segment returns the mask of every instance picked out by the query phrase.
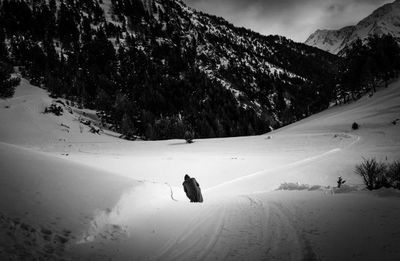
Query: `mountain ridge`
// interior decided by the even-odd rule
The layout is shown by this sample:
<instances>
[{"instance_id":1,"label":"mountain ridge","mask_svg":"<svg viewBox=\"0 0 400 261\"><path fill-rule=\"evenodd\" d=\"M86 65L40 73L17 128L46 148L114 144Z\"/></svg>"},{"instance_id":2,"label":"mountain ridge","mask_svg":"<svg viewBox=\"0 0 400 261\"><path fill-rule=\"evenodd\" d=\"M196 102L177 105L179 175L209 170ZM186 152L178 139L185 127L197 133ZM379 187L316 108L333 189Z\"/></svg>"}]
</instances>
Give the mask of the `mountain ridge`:
<instances>
[{"instance_id":1,"label":"mountain ridge","mask_svg":"<svg viewBox=\"0 0 400 261\"><path fill-rule=\"evenodd\" d=\"M318 30L311 34L305 42L308 45L316 47L334 54L339 54L357 39L363 40L370 36L375 35L381 36L385 34L389 34L397 38L400 38L400 1L396 0L396 1L384 5L375 10L368 16L360 21L355 25L347 26L337 30Z\"/></svg>"}]
</instances>

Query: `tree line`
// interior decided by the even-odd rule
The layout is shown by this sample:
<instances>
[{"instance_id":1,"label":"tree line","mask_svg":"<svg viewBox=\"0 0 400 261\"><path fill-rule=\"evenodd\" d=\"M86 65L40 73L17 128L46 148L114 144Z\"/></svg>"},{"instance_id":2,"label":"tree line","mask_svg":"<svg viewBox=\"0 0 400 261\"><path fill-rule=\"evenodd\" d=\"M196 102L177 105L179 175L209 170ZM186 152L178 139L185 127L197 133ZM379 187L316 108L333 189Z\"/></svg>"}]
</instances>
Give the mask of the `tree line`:
<instances>
[{"instance_id":1,"label":"tree line","mask_svg":"<svg viewBox=\"0 0 400 261\"><path fill-rule=\"evenodd\" d=\"M351 100L355 100L367 93L373 95L379 85L383 84L387 86L390 79L397 78L400 71L400 47L398 42L393 36L389 35L376 36L376 35L363 40L358 39L354 43L344 50L343 57L340 62L336 89L337 103L345 103Z\"/></svg>"}]
</instances>

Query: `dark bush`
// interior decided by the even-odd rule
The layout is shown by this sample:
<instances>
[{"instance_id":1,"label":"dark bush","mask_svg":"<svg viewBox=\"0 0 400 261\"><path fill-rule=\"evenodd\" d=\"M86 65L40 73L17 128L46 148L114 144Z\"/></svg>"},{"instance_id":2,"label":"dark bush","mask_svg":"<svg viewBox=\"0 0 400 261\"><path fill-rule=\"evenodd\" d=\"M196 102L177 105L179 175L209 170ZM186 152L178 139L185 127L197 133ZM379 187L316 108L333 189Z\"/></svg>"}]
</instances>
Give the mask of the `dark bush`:
<instances>
[{"instance_id":1,"label":"dark bush","mask_svg":"<svg viewBox=\"0 0 400 261\"><path fill-rule=\"evenodd\" d=\"M90 130L89 130L91 133L100 135L100 133L101 129L94 126L90 126Z\"/></svg>"},{"instance_id":2,"label":"dark bush","mask_svg":"<svg viewBox=\"0 0 400 261\"><path fill-rule=\"evenodd\" d=\"M18 77L12 77L11 74L13 70L12 66L2 61L0 61L0 98L9 98L13 96L15 91L15 87L20 83L20 78Z\"/></svg>"},{"instance_id":3,"label":"dark bush","mask_svg":"<svg viewBox=\"0 0 400 261\"><path fill-rule=\"evenodd\" d=\"M386 175L388 183L389 183L391 187L398 189L400 189L400 161L394 161L393 163L389 164Z\"/></svg>"},{"instance_id":4,"label":"dark bush","mask_svg":"<svg viewBox=\"0 0 400 261\"><path fill-rule=\"evenodd\" d=\"M57 116L63 115L63 109L62 107L55 104L52 104L48 107L46 107L44 113L52 113L56 115Z\"/></svg>"},{"instance_id":5,"label":"dark bush","mask_svg":"<svg viewBox=\"0 0 400 261\"><path fill-rule=\"evenodd\" d=\"M355 122L352 124L352 129L355 130L359 129L359 124Z\"/></svg>"},{"instance_id":6,"label":"dark bush","mask_svg":"<svg viewBox=\"0 0 400 261\"><path fill-rule=\"evenodd\" d=\"M385 175L386 170L386 166L383 162L379 162L374 158L370 158L372 159L364 159L363 162L358 165L356 165L355 172L356 173L360 175L363 179L365 184L369 190L378 189L382 187L387 185L387 181Z\"/></svg>"},{"instance_id":7,"label":"dark bush","mask_svg":"<svg viewBox=\"0 0 400 261\"><path fill-rule=\"evenodd\" d=\"M188 144L194 143L193 142L194 135L193 132L189 131L186 131L184 135L184 138Z\"/></svg>"},{"instance_id":8,"label":"dark bush","mask_svg":"<svg viewBox=\"0 0 400 261\"><path fill-rule=\"evenodd\" d=\"M343 185L346 181L347 180L342 180L344 179L340 176L339 175L337 182L337 187L340 188L342 184Z\"/></svg>"}]
</instances>

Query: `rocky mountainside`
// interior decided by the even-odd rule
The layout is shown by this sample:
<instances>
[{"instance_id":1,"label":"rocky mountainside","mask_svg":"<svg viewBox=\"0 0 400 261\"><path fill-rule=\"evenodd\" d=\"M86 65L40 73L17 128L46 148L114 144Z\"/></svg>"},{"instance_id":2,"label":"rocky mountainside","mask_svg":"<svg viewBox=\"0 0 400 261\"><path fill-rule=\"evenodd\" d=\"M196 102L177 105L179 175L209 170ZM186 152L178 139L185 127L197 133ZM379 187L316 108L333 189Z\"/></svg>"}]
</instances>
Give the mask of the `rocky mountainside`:
<instances>
[{"instance_id":1,"label":"rocky mountainside","mask_svg":"<svg viewBox=\"0 0 400 261\"><path fill-rule=\"evenodd\" d=\"M376 35L380 36L385 34L389 34L396 38L400 38L400 1L398 0L394 2L384 5L376 10L370 15L361 21L356 25L352 26L348 26L338 30L318 30L308 37L305 43L311 46L316 47L334 54L338 54L357 39L363 40L372 35Z\"/></svg>"},{"instance_id":2,"label":"rocky mountainside","mask_svg":"<svg viewBox=\"0 0 400 261\"><path fill-rule=\"evenodd\" d=\"M215 137L259 134L295 121L326 108L332 98L337 57L318 49L277 36L264 36L246 29L235 27L223 19L190 9L181 0L35 0L31 1L2 0L0 12L0 32L8 54L0 58L9 63L26 66L25 76L33 82L46 88L56 96L63 96L78 104L104 111L105 123L128 136L142 136L152 139L179 138L189 131L196 137Z\"/></svg>"}]
</instances>

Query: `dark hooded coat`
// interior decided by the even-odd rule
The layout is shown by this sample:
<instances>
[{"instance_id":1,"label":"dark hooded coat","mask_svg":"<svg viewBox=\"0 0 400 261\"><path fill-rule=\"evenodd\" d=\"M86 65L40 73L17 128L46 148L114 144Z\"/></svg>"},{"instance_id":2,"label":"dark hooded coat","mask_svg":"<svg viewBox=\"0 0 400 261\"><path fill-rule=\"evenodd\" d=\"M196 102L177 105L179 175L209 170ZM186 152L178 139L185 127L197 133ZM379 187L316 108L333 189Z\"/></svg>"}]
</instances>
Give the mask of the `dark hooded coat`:
<instances>
[{"instance_id":1,"label":"dark hooded coat","mask_svg":"<svg viewBox=\"0 0 400 261\"><path fill-rule=\"evenodd\" d=\"M183 183L183 187L185 192L187 196L190 200L192 202L203 202L203 199L200 187L198 183L195 178L191 178L187 175L185 175L185 180Z\"/></svg>"}]
</instances>

